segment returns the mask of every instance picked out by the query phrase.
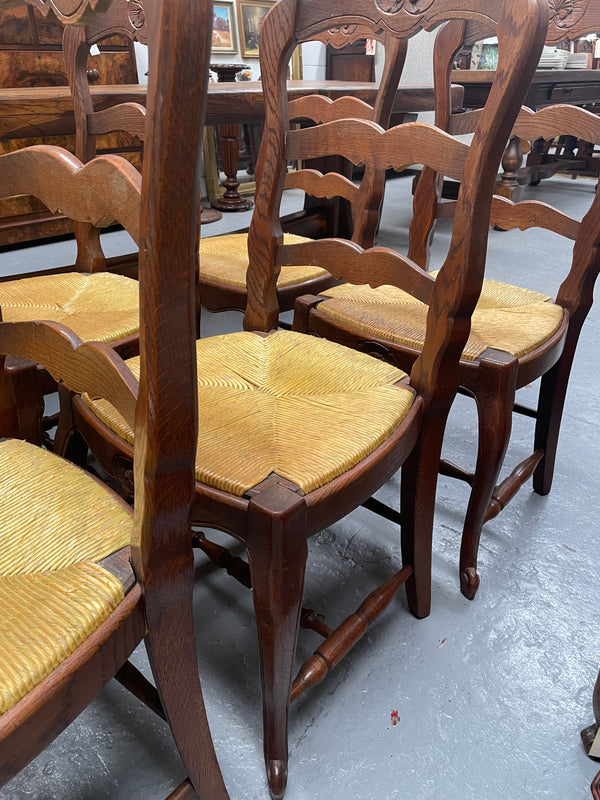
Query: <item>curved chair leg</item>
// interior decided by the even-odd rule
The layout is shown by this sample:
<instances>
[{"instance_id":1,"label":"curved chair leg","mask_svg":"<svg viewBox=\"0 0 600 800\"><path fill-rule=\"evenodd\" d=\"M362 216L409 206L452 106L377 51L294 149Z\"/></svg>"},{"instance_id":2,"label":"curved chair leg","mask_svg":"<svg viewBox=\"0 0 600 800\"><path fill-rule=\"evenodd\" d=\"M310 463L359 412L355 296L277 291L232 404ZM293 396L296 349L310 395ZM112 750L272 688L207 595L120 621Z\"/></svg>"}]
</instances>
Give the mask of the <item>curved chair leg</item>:
<instances>
[{"instance_id":1,"label":"curved chair leg","mask_svg":"<svg viewBox=\"0 0 600 800\"><path fill-rule=\"evenodd\" d=\"M542 377L538 405L534 444L534 450L544 450L544 455L533 474L533 487L535 492L541 495L548 494L552 485L560 428L568 384L579 331L568 332L563 352L558 362Z\"/></svg>"},{"instance_id":2,"label":"curved chair leg","mask_svg":"<svg viewBox=\"0 0 600 800\"><path fill-rule=\"evenodd\" d=\"M431 606L431 573L432 539L435 499L443 435L447 413L438 412L423 421L420 439L409 457L402 466L401 477L401 542L403 563L412 566L413 570L405 585L409 609L418 618L423 618L429 615Z\"/></svg>"},{"instance_id":3,"label":"curved chair leg","mask_svg":"<svg viewBox=\"0 0 600 800\"><path fill-rule=\"evenodd\" d=\"M193 556L190 548L187 564L180 564L178 575L169 575L166 580L158 580L159 586L146 591L145 606L147 625L146 647L160 699L179 751L197 795L202 800L229 800L214 749L199 679L193 618L192 595L194 580ZM171 581L172 587L165 586Z\"/></svg>"},{"instance_id":4,"label":"curved chair leg","mask_svg":"<svg viewBox=\"0 0 600 800\"><path fill-rule=\"evenodd\" d=\"M461 593L470 600L474 598L479 586L479 577L477 571L477 557L481 531L502 465L510 437L518 367L518 361L504 353L498 353L494 360L486 358L485 367L481 372L476 391L476 398L478 413L478 451L471 491L462 534L459 570Z\"/></svg>"},{"instance_id":5,"label":"curved chair leg","mask_svg":"<svg viewBox=\"0 0 600 800\"><path fill-rule=\"evenodd\" d=\"M299 625L307 552L304 501L300 496L279 485L271 484L251 500L249 508L248 548L259 648L263 702L264 754L271 797L275 800L283 797L287 781L288 746L287 739L288 715L294 667L294 658Z\"/></svg>"}]
</instances>

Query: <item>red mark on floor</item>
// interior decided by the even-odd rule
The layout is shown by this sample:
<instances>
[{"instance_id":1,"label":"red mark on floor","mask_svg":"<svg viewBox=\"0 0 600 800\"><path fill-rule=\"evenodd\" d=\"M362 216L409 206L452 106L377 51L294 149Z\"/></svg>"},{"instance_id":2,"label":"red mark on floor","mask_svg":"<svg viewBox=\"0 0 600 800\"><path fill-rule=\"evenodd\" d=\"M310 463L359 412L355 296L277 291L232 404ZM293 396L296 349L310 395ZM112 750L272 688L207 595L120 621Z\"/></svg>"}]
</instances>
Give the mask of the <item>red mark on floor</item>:
<instances>
[{"instance_id":1,"label":"red mark on floor","mask_svg":"<svg viewBox=\"0 0 600 800\"><path fill-rule=\"evenodd\" d=\"M392 726L396 726L399 723L400 719L399 714L397 710L392 710L391 713L391 720Z\"/></svg>"}]
</instances>

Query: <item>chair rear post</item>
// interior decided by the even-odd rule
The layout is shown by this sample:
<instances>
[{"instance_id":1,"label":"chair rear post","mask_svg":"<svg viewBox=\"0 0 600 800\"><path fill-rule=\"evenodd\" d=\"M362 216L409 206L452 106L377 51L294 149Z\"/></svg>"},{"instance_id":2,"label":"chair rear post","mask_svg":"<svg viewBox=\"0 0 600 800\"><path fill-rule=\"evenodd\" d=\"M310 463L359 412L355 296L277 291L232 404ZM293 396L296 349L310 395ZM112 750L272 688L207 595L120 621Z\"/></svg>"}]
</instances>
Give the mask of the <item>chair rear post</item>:
<instances>
[{"instance_id":1,"label":"chair rear post","mask_svg":"<svg viewBox=\"0 0 600 800\"><path fill-rule=\"evenodd\" d=\"M546 31L538 20L546 14L545 0L508 1L504 3L505 13L498 21L499 63L488 101L481 115L465 164L464 179L458 201L450 249L436 284L427 317L427 335L424 347L411 372L411 383L430 400L434 394L448 409L458 387L458 361L470 333L470 318L480 294L484 275L488 233L488 221L498 166L526 90L538 62ZM494 18L492 4L480 4L482 14L488 9L490 18ZM528 53L524 61L516 58L524 53ZM451 371L446 373L446 365L451 365Z\"/></svg>"},{"instance_id":2,"label":"chair rear post","mask_svg":"<svg viewBox=\"0 0 600 800\"><path fill-rule=\"evenodd\" d=\"M208 727L198 673L192 606L194 576L191 531L197 425L194 288L199 236L199 160L205 109L212 26L212 1L166 0L156 10L153 3L147 12L157 14L158 46L150 51L148 141L143 167L140 263L141 321L141 353L140 400L136 409L135 504L132 559L136 575L143 581L149 636L149 658L165 707L177 711L168 719L196 792L204 800L227 798Z\"/></svg>"}]
</instances>

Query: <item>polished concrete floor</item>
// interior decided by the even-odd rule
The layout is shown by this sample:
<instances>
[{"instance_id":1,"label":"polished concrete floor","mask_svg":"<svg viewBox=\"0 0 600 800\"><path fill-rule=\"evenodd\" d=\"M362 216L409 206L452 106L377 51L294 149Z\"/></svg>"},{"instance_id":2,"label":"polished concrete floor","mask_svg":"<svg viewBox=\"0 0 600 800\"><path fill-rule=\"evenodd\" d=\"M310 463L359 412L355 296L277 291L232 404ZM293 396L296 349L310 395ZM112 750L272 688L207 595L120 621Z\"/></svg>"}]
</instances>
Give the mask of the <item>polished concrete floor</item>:
<instances>
[{"instance_id":1,"label":"polished concrete floor","mask_svg":"<svg viewBox=\"0 0 600 800\"><path fill-rule=\"evenodd\" d=\"M548 497L535 496L527 486L500 516L485 526L480 553L481 589L472 603L458 593L458 553L467 487L445 478L440 479L434 532L433 607L429 618L418 621L408 613L403 596L396 600L342 664L292 709L290 723L290 777L286 800L577 800L590 797L589 783L600 766L586 757L578 731L593 721L590 696L600 662L599 568L600 398L600 312L595 307L586 323L573 370L564 419L554 486ZM130 800L160 800L185 776L166 726L113 682L54 744L0 792L0 800ZM233 800L268 798L262 763L260 693L253 618L249 593L199 558L196 603L199 662L213 733L226 782ZM361 509L312 539L305 601L335 622L356 607L369 588L399 567L400 555L398 529ZM489 276L554 293L569 263L569 244L540 232L490 232ZM465 466L473 463L475 449L475 404L459 397L449 421L444 453ZM410 178L389 182L379 241L401 249L406 245ZM531 192L581 218L593 198L595 183L554 178ZM531 420L516 419L505 472L529 449L532 439ZM50 253L36 248L0 255L0 270L30 269L34 257L45 262ZM206 332L240 327L238 314L205 316ZM222 222L204 229L208 236L246 223L247 215L230 215ZM436 254L447 245L451 224L442 221L435 239ZM300 655L308 655L316 645L315 634L301 634ZM63 245L52 248L52 256L68 264L72 253ZM396 478L380 493L395 503L399 484ZM521 401L535 401L535 385L521 390ZM125 247L122 234L110 235L113 250ZM147 671L144 649L136 651L135 663Z\"/></svg>"}]
</instances>

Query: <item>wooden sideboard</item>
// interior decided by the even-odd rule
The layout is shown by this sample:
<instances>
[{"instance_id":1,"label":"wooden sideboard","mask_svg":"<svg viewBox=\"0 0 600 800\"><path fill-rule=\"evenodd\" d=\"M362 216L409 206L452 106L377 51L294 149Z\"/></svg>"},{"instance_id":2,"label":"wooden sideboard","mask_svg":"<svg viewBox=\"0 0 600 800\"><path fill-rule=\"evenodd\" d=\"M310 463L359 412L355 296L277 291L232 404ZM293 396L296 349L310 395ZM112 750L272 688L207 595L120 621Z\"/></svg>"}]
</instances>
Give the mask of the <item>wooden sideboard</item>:
<instances>
[{"instance_id":1,"label":"wooden sideboard","mask_svg":"<svg viewBox=\"0 0 600 800\"><path fill-rule=\"evenodd\" d=\"M497 189L498 193L514 201L519 199L521 187L528 183L534 185L544 178L549 177L559 171L568 170L571 175L598 175L600 171L600 156L594 154L593 148L580 142L576 156L571 151L567 157L548 155L542 142L535 142L524 167L520 139L512 137L502 160L503 171ZM552 70L536 70L523 104L534 110L557 104L584 106L600 114L600 70ZM464 107L470 109L482 108L489 93L495 73L487 70L454 70L451 79L464 87Z\"/></svg>"},{"instance_id":2,"label":"wooden sideboard","mask_svg":"<svg viewBox=\"0 0 600 800\"><path fill-rule=\"evenodd\" d=\"M535 110L546 106L562 103L573 105L583 105L600 104L600 70L578 70L570 69L560 70L538 69L534 75L523 104ZM452 82L464 86L464 108L478 109L484 106L492 84L495 72L487 70L453 70L452 75Z\"/></svg>"}]
</instances>

